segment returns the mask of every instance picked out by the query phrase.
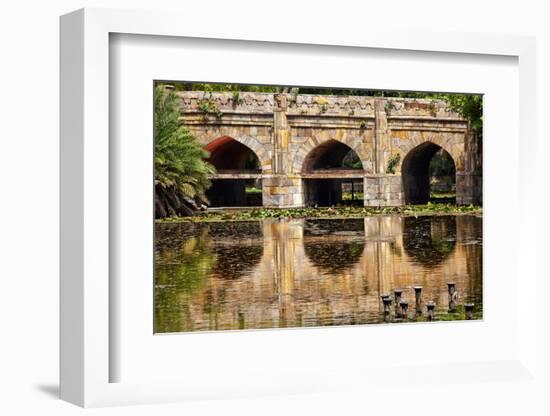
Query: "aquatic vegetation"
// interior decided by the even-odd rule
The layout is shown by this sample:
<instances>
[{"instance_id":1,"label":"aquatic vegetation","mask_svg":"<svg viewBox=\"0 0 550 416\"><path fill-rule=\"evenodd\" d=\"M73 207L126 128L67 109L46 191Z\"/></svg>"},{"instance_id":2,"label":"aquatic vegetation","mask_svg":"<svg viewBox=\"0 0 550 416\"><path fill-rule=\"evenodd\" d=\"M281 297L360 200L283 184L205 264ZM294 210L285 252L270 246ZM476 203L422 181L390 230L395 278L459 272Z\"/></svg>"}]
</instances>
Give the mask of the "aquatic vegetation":
<instances>
[{"instance_id":1,"label":"aquatic vegetation","mask_svg":"<svg viewBox=\"0 0 550 416\"><path fill-rule=\"evenodd\" d=\"M424 205L408 205L392 207L371 207L343 206L316 208L258 208L226 210L214 210L198 213L191 217L174 217L157 220L159 222L180 222L236 221L257 220L267 218L362 218L377 215L393 215L410 216L441 215L482 214L482 207L474 205L457 205L445 203L428 203Z\"/></svg>"}]
</instances>

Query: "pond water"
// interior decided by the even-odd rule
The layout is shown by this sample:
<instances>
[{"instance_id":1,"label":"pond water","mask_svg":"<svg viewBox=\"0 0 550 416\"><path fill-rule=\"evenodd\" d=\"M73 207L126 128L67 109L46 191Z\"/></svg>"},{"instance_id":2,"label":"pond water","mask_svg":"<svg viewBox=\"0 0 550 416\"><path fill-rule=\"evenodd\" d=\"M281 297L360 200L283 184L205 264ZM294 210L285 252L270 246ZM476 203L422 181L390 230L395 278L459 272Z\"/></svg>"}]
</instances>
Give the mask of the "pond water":
<instances>
[{"instance_id":1,"label":"pond water","mask_svg":"<svg viewBox=\"0 0 550 416\"><path fill-rule=\"evenodd\" d=\"M463 304L474 303L473 320L482 318L482 217L469 215L416 217L376 216L359 219L268 219L259 221L196 223L156 223L155 228L155 332L173 332L367 324L372 323L426 321L426 303L435 302L435 320L465 320ZM401 299L409 303L408 312L405 317L394 299L394 289L402 289ZM457 293L450 312L448 282L454 282ZM419 315L416 311L415 286L422 286ZM393 302L385 311L381 297L385 294L391 295Z\"/></svg>"}]
</instances>

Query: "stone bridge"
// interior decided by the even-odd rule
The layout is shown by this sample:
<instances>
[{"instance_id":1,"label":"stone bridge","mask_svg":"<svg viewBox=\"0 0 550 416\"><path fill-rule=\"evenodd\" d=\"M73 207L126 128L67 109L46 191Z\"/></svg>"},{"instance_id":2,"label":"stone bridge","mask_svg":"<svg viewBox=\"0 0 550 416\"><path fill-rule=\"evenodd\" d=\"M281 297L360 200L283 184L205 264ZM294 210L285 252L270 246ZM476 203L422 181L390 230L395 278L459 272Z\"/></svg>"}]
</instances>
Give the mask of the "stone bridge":
<instances>
[{"instance_id":1,"label":"stone bridge","mask_svg":"<svg viewBox=\"0 0 550 416\"><path fill-rule=\"evenodd\" d=\"M217 169L210 198L218 205L241 205L247 182L261 183L262 192L261 205L268 207L300 207L314 205L330 205L341 196L342 182L362 183L364 206L393 206L411 203L425 203L429 197L430 187L429 164L435 153L443 149L451 156L455 166L456 199L458 204L481 203L481 143L464 118L448 109L445 102L441 100L355 96L325 96L285 93L281 94L244 92L239 93L186 91L178 92L181 121L210 153L210 161ZM344 160L353 150L356 162L353 168L345 167Z\"/></svg>"}]
</instances>

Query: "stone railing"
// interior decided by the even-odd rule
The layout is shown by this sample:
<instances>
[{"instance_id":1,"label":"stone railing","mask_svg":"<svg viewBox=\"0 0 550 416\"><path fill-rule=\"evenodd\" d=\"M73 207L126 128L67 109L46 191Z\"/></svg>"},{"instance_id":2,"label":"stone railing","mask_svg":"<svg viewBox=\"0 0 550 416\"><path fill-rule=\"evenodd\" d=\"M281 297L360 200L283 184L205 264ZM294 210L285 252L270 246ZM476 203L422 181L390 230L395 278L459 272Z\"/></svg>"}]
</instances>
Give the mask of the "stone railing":
<instances>
[{"instance_id":1,"label":"stone railing","mask_svg":"<svg viewBox=\"0 0 550 416\"><path fill-rule=\"evenodd\" d=\"M459 114L451 111L443 100L431 99L375 97L296 94L288 93L283 94L248 92L216 92L187 91L176 93L180 100L182 113L199 113L219 115L226 114L271 114L275 111L284 111L290 116L319 116L356 117L374 117L375 101L378 101L389 117L419 117L460 118Z\"/></svg>"},{"instance_id":2,"label":"stone railing","mask_svg":"<svg viewBox=\"0 0 550 416\"><path fill-rule=\"evenodd\" d=\"M450 110L447 104L444 100L432 99L402 98L385 98L385 109L388 116L399 116L422 117L437 117L460 118L459 114Z\"/></svg>"},{"instance_id":3,"label":"stone railing","mask_svg":"<svg viewBox=\"0 0 550 416\"><path fill-rule=\"evenodd\" d=\"M189 113L229 113L252 114L272 114L274 110L274 93L268 93L242 92L237 93L227 92L216 92L187 91L175 93L181 100L182 112Z\"/></svg>"}]
</instances>

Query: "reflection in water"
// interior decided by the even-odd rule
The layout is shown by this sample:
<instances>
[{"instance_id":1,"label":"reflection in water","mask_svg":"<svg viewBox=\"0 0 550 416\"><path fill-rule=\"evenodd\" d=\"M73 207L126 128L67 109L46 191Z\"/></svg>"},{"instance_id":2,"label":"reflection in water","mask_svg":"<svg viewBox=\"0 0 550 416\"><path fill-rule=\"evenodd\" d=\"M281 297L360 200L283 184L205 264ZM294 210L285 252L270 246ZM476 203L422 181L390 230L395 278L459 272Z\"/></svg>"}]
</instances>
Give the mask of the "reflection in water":
<instances>
[{"instance_id":1,"label":"reflection in water","mask_svg":"<svg viewBox=\"0 0 550 416\"><path fill-rule=\"evenodd\" d=\"M217 277L224 279L238 279L247 273L251 272L261 259L263 254L263 246L259 244L253 244L246 242L228 241L223 244L216 244L211 248L215 256L215 266L212 273ZM246 255L243 255L243 251L246 251Z\"/></svg>"},{"instance_id":2,"label":"reflection in water","mask_svg":"<svg viewBox=\"0 0 550 416\"><path fill-rule=\"evenodd\" d=\"M403 289L401 299L414 307L406 319L414 320L415 297L413 287L422 285L422 300L425 316L425 305L430 299L436 303L436 317L447 320L449 303L447 281L456 283L458 319L464 319L461 304L475 303L475 317L480 319L482 312L482 257L481 218L472 216L421 217L417 218L392 216L342 220L269 220L246 222L156 224L155 332L290 327L376 323L400 317L400 310L394 304L395 315L384 316L380 294L393 294L396 288Z\"/></svg>"},{"instance_id":3,"label":"reflection in water","mask_svg":"<svg viewBox=\"0 0 550 416\"><path fill-rule=\"evenodd\" d=\"M330 220L317 219L315 220L305 220L303 225L304 233L304 250L307 257L311 264L316 267L317 271L322 274L329 275L334 274L340 271L352 268L359 260L363 253L365 241L364 228L364 219Z\"/></svg>"},{"instance_id":4,"label":"reflection in water","mask_svg":"<svg viewBox=\"0 0 550 416\"><path fill-rule=\"evenodd\" d=\"M403 218L404 223L403 232L403 244L407 254L417 262L427 267L437 266L449 255L453 252L456 241L456 222L455 217L447 216L438 216L434 217L407 217Z\"/></svg>"},{"instance_id":5,"label":"reflection in water","mask_svg":"<svg viewBox=\"0 0 550 416\"><path fill-rule=\"evenodd\" d=\"M318 270L322 274L333 274L346 269L351 268L359 261L364 249L364 241L350 241L346 239L330 241L309 241L304 244L305 253L308 259Z\"/></svg>"}]
</instances>

